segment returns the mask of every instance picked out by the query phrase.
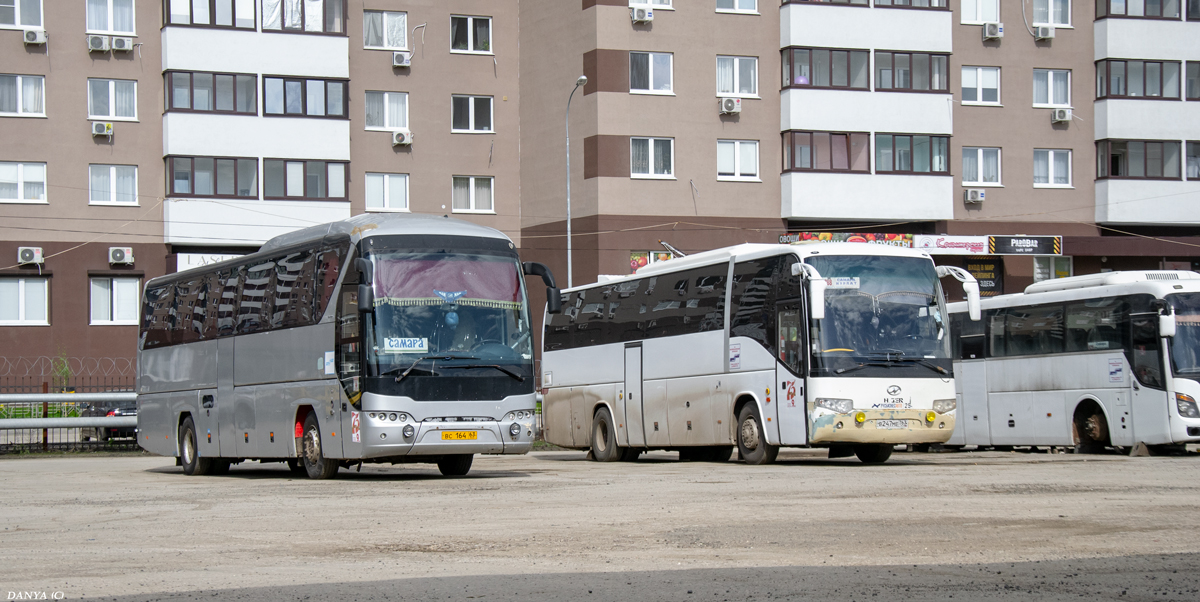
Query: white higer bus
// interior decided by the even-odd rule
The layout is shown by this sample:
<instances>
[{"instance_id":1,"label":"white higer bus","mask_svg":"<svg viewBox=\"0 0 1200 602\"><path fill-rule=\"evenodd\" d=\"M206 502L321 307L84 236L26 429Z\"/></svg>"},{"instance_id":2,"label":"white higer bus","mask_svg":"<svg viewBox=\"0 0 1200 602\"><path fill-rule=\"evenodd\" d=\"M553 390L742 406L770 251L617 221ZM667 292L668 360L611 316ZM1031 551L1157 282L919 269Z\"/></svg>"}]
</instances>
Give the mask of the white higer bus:
<instances>
[{"instance_id":1,"label":"white higer bus","mask_svg":"<svg viewBox=\"0 0 1200 602\"><path fill-rule=\"evenodd\" d=\"M681 459L725 461L737 445L741 459L753 464L772 462L781 446L829 447L831 457L856 455L865 462L885 462L895 445L947 441L955 426L955 405L948 321L939 276L961 279L973 302L978 303L978 285L965 270L935 266L929 255L911 250L856 242L798 245L747 244L705 252L641 268L634 274L564 291L562 313L548 316L543 339L544 432L546 440L561 447L589 449L598 461L631 460L648 449L679 450Z\"/></svg>"},{"instance_id":2,"label":"white higer bus","mask_svg":"<svg viewBox=\"0 0 1200 602\"><path fill-rule=\"evenodd\" d=\"M964 319L965 303L950 305L960 421L949 444L988 446L1076 446L1083 452L1107 447L1130 448L1138 443L1169 449L1200 441L1200 294L1200 274L1187 271L1131 271L1103 273L1044 281L1028 286L1023 294L1002 295L981 301L985 319L977 323Z\"/></svg>"}]
</instances>

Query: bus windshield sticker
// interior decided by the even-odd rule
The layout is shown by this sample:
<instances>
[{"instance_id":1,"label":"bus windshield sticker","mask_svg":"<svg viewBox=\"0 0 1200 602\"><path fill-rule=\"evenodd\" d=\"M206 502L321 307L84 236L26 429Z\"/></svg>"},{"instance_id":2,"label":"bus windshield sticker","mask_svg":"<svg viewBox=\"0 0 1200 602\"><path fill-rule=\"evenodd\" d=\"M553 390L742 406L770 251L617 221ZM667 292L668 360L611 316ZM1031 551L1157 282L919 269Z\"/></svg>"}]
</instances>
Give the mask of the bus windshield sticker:
<instances>
[{"instance_id":1,"label":"bus windshield sticker","mask_svg":"<svg viewBox=\"0 0 1200 602\"><path fill-rule=\"evenodd\" d=\"M741 368L740 355L741 346L740 343L731 343L729 346L729 368L732 370L737 370Z\"/></svg>"},{"instance_id":2,"label":"bus windshield sticker","mask_svg":"<svg viewBox=\"0 0 1200 602\"><path fill-rule=\"evenodd\" d=\"M1109 383L1124 383L1123 360L1119 358L1110 358L1108 362L1109 366Z\"/></svg>"},{"instance_id":3,"label":"bus windshield sticker","mask_svg":"<svg viewBox=\"0 0 1200 602\"><path fill-rule=\"evenodd\" d=\"M335 364L335 351L326 351L324 357L324 371L325 375L336 375Z\"/></svg>"},{"instance_id":4,"label":"bus windshield sticker","mask_svg":"<svg viewBox=\"0 0 1200 602\"><path fill-rule=\"evenodd\" d=\"M383 339L384 345L382 351L386 353L428 353L428 338L405 338L393 337Z\"/></svg>"},{"instance_id":5,"label":"bus windshield sticker","mask_svg":"<svg viewBox=\"0 0 1200 602\"><path fill-rule=\"evenodd\" d=\"M449 292L437 290L435 288L434 292L443 299L445 303L452 303L464 295L465 295L466 291Z\"/></svg>"},{"instance_id":6,"label":"bus windshield sticker","mask_svg":"<svg viewBox=\"0 0 1200 602\"><path fill-rule=\"evenodd\" d=\"M826 288L831 289L860 289L860 277L834 277L832 278L826 278Z\"/></svg>"}]
</instances>

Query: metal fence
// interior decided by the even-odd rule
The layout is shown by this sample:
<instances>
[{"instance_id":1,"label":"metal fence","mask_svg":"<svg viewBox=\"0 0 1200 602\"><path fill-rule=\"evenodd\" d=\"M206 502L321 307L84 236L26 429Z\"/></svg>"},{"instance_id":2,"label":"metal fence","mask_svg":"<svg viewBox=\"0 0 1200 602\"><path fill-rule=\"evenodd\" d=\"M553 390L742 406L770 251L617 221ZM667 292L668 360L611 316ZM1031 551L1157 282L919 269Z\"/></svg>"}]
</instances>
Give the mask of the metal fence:
<instances>
[{"instance_id":1,"label":"metal fence","mask_svg":"<svg viewBox=\"0 0 1200 602\"><path fill-rule=\"evenodd\" d=\"M0 430L0 455L10 454L40 452L85 451L135 451L139 449L136 436L125 438L111 438L102 441L97 438L94 428L50 428L48 429L12 429Z\"/></svg>"}]
</instances>

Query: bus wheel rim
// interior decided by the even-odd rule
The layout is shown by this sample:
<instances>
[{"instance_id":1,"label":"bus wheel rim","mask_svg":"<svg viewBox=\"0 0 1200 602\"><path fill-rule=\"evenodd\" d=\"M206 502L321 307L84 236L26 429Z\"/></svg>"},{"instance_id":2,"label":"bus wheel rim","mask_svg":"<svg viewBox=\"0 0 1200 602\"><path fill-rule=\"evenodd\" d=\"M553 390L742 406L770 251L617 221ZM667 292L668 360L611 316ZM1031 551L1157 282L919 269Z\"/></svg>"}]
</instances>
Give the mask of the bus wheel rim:
<instances>
[{"instance_id":1,"label":"bus wheel rim","mask_svg":"<svg viewBox=\"0 0 1200 602\"><path fill-rule=\"evenodd\" d=\"M749 450L756 450L759 444L759 436L756 422L751 417L742 422L741 435L743 446Z\"/></svg>"},{"instance_id":2,"label":"bus wheel rim","mask_svg":"<svg viewBox=\"0 0 1200 602\"><path fill-rule=\"evenodd\" d=\"M183 448L183 460L184 464L191 464L194 456L194 441L189 431L187 437L185 437Z\"/></svg>"},{"instance_id":3,"label":"bus wheel rim","mask_svg":"<svg viewBox=\"0 0 1200 602\"><path fill-rule=\"evenodd\" d=\"M315 429L311 429L306 438L306 458L312 463L316 463L320 457L321 449L319 435L318 431Z\"/></svg>"}]
</instances>

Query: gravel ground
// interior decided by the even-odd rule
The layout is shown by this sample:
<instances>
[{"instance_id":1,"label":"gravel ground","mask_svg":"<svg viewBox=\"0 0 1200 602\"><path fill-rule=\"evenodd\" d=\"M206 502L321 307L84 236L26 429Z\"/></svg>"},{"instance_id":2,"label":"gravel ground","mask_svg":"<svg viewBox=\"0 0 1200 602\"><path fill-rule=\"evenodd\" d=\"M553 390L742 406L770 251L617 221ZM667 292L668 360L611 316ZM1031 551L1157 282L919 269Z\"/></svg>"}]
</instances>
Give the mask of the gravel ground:
<instances>
[{"instance_id":1,"label":"gravel ground","mask_svg":"<svg viewBox=\"0 0 1200 602\"><path fill-rule=\"evenodd\" d=\"M478 456L468 478L445 479L431 465L367 466L323 483L293 478L283 465L247 463L220 477L185 477L171 458L66 456L0 459L0 597L18 600L21 593L127 600L243 599L258 600L476 599L701 600L829 599L862 600L1200 600L1200 458L1097 456L987 452L895 455L885 466L868 466L851 459L827 460L818 449L781 452L781 463L770 466L676 462L674 453L654 452L635 464L586 462L583 452L539 452L522 457Z\"/></svg>"}]
</instances>

